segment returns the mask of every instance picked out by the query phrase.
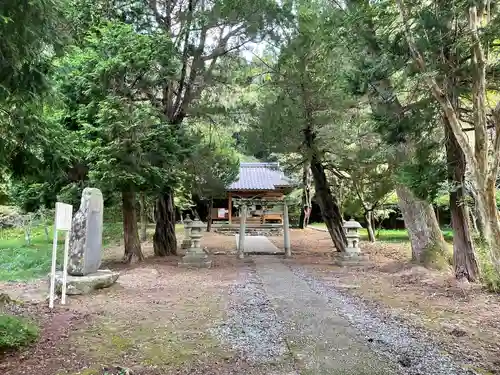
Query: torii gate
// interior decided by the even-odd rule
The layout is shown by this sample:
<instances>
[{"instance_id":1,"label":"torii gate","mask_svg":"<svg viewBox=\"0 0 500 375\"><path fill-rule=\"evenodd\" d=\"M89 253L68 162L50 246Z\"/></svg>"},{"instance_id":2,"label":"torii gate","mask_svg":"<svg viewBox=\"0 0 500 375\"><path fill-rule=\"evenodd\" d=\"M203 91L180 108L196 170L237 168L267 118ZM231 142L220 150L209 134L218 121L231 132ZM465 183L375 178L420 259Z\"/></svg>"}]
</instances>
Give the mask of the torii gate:
<instances>
[{"instance_id":1,"label":"torii gate","mask_svg":"<svg viewBox=\"0 0 500 375\"><path fill-rule=\"evenodd\" d=\"M244 259L246 225L247 209L249 205L260 205L264 207L271 204L275 206L283 206L283 231L285 255L287 257L291 257L291 252L290 235L288 206L286 200L250 198L247 199L243 198L233 198L236 207L240 207L240 219L239 238L237 255L239 259Z\"/></svg>"}]
</instances>

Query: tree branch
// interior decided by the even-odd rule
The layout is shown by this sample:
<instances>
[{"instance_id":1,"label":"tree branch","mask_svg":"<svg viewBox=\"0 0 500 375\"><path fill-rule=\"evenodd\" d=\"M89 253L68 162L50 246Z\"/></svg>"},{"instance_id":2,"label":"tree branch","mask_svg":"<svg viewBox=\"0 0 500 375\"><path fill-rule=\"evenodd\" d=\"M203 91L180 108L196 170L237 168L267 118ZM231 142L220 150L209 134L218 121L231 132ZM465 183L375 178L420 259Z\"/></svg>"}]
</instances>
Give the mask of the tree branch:
<instances>
[{"instance_id":1,"label":"tree branch","mask_svg":"<svg viewBox=\"0 0 500 375\"><path fill-rule=\"evenodd\" d=\"M185 81L187 72L187 66L189 62L188 56L189 48L190 48L189 43L190 27L193 17L193 0L189 0L188 4L187 25L187 30L185 30L184 47L183 45L182 61L181 76L178 82L179 82L178 95L176 96L172 111L172 117L175 117L176 113L177 113L183 98L183 90L186 83ZM193 70L193 66L191 66L191 71Z\"/></svg>"},{"instance_id":2,"label":"tree branch","mask_svg":"<svg viewBox=\"0 0 500 375\"><path fill-rule=\"evenodd\" d=\"M202 60L207 61L218 57L223 55L227 53L226 47L229 40L231 38L235 36L241 31L245 29L245 25L243 24L228 32L229 33L225 36L220 38L218 44L210 54L206 56L203 56Z\"/></svg>"}]
</instances>

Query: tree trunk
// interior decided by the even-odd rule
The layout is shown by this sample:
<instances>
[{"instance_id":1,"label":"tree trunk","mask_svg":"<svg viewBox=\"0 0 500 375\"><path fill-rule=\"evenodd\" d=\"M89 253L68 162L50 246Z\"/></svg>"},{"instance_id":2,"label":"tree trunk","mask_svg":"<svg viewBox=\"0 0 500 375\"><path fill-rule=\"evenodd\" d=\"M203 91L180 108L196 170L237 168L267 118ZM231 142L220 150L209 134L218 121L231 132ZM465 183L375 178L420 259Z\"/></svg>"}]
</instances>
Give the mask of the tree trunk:
<instances>
[{"instance_id":1,"label":"tree trunk","mask_svg":"<svg viewBox=\"0 0 500 375\"><path fill-rule=\"evenodd\" d=\"M302 193L302 207L299 222L299 228L304 229L308 226L312 202L311 201L311 193L310 189L311 185L310 180L310 167L309 163L305 163L303 167L303 171L302 182L303 186Z\"/></svg>"},{"instance_id":2,"label":"tree trunk","mask_svg":"<svg viewBox=\"0 0 500 375\"><path fill-rule=\"evenodd\" d=\"M147 215L146 198L144 193L140 193L140 214L141 230L141 234L140 236L141 242L145 242L147 239L147 230L148 220Z\"/></svg>"},{"instance_id":3,"label":"tree trunk","mask_svg":"<svg viewBox=\"0 0 500 375\"><path fill-rule=\"evenodd\" d=\"M123 229L124 235L124 261L130 263L134 255L141 262L144 258L141 249L141 245L139 239L137 223L136 204L136 194L132 191L124 191L122 194Z\"/></svg>"},{"instance_id":4,"label":"tree trunk","mask_svg":"<svg viewBox=\"0 0 500 375\"><path fill-rule=\"evenodd\" d=\"M213 202L213 198L211 197L208 204L208 208L207 223L206 231L209 232L211 232L212 228L212 216Z\"/></svg>"},{"instance_id":5,"label":"tree trunk","mask_svg":"<svg viewBox=\"0 0 500 375\"><path fill-rule=\"evenodd\" d=\"M489 259L496 271L500 274L500 228L498 214L498 210L496 204L496 190L495 181L490 179L485 185L487 186L483 189L478 189L477 199L478 215L478 221L480 221L483 226L483 231L484 241L488 248Z\"/></svg>"},{"instance_id":6,"label":"tree trunk","mask_svg":"<svg viewBox=\"0 0 500 375\"><path fill-rule=\"evenodd\" d=\"M426 201L421 200L414 196L410 189L402 185L398 185L396 189L400 208L402 213L406 228L408 231L412 249L412 259L416 262L427 266L440 268L444 266L447 258L447 245L444 239L431 204Z\"/></svg>"},{"instance_id":7,"label":"tree trunk","mask_svg":"<svg viewBox=\"0 0 500 375\"><path fill-rule=\"evenodd\" d=\"M328 229L329 233L338 252L344 252L347 241L343 227L343 219L340 213L339 207L335 198L331 193L323 166L316 156L313 156L311 160L311 169L315 185L316 195L320 206L323 219Z\"/></svg>"},{"instance_id":8,"label":"tree trunk","mask_svg":"<svg viewBox=\"0 0 500 375\"><path fill-rule=\"evenodd\" d=\"M365 221L367 226L368 238L370 242L376 242L374 230L373 228L372 211L365 211L364 216Z\"/></svg>"},{"instance_id":9,"label":"tree trunk","mask_svg":"<svg viewBox=\"0 0 500 375\"><path fill-rule=\"evenodd\" d=\"M299 219L299 228L301 229L305 229L306 227L305 221L306 219L306 207L302 206L302 207ZM304 191L303 194L302 201L304 201Z\"/></svg>"},{"instance_id":10,"label":"tree trunk","mask_svg":"<svg viewBox=\"0 0 500 375\"><path fill-rule=\"evenodd\" d=\"M300 229L304 229L308 227L310 218L311 212L312 207L306 205L302 208L299 220L299 227Z\"/></svg>"},{"instance_id":11,"label":"tree trunk","mask_svg":"<svg viewBox=\"0 0 500 375\"><path fill-rule=\"evenodd\" d=\"M447 118L443 115L443 123L445 127L446 146L448 169L448 178L457 187L450 194L450 210L452 222L453 234L453 260L455 275L457 279L466 279L472 282L477 280L479 276L479 270L477 261L475 256L473 243L470 233L467 207L465 203L465 196L464 189L466 165L465 157L452 132Z\"/></svg>"},{"instance_id":12,"label":"tree trunk","mask_svg":"<svg viewBox=\"0 0 500 375\"><path fill-rule=\"evenodd\" d=\"M312 110L309 106L308 97L304 85L302 85L304 108L304 116L307 124L303 130L305 141L310 157L310 165L315 188L316 195L320 206L323 219L327 227L333 243L337 251L341 252L345 252L347 241L343 226L343 220L336 197L332 195L326 176L324 168L321 162L316 144L316 135L313 129L313 125Z\"/></svg>"},{"instance_id":13,"label":"tree trunk","mask_svg":"<svg viewBox=\"0 0 500 375\"><path fill-rule=\"evenodd\" d=\"M157 198L155 210L155 219L156 223L154 237L153 235L154 253L157 256L177 255L177 244L175 232L175 214L173 193L171 189L166 189L166 191Z\"/></svg>"}]
</instances>

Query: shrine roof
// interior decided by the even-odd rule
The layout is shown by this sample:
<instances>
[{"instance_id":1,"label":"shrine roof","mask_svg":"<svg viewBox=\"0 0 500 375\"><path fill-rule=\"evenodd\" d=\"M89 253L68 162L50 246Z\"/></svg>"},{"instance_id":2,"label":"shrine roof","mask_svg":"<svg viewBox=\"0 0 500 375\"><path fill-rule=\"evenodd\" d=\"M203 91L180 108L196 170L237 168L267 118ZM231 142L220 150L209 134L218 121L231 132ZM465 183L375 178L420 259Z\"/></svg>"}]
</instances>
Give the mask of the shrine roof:
<instances>
[{"instance_id":1,"label":"shrine roof","mask_svg":"<svg viewBox=\"0 0 500 375\"><path fill-rule=\"evenodd\" d=\"M226 188L227 191L258 190L278 190L281 188L288 188L296 185L291 179L284 175L278 163L262 162L256 163L240 163L240 167L238 179Z\"/></svg>"}]
</instances>

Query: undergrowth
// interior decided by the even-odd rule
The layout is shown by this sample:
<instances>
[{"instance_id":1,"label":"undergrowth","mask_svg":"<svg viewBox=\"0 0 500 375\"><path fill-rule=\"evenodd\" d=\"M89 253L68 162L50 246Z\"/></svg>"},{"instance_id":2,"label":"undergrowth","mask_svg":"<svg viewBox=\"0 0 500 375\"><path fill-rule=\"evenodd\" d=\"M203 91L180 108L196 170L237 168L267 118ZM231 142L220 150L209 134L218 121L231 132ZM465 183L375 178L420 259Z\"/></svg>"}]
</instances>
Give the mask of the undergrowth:
<instances>
[{"instance_id":1,"label":"undergrowth","mask_svg":"<svg viewBox=\"0 0 500 375\"><path fill-rule=\"evenodd\" d=\"M5 314L0 314L0 352L18 349L22 347L30 344L36 341L39 335L39 328L33 323L23 318Z\"/></svg>"},{"instance_id":2,"label":"undergrowth","mask_svg":"<svg viewBox=\"0 0 500 375\"><path fill-rule=\"evenodd\" d=\"M32 237L31 244L27 246L24 236L24 230L21 228L0 230L0 281L8 281L27 280L43 276L50 272L52 253L52 241L53 231L50 227L51 238L47 241L43 227L36 227L32 229ZM103 247L116 244L122 239L122 223L118 222L112 223L104 223L103 232ZM63 252L64 234L60 232L58 240L58 251L57 264L59 269L61 268Z\"/></svg>"},{"instance_id":3,"label":"undergrowth","mask_svg":"<svg viewBox=\"0 0 500 375\"><path fill-rule=\"evenodd\" d=\"M480 278L481 282L488 290L496 293L500 292L500 274L495 268L488 254L488 250L484 242L476 239L476 248L477 260L479 264L480 272Z\"/></svg>"}]
</instances>

